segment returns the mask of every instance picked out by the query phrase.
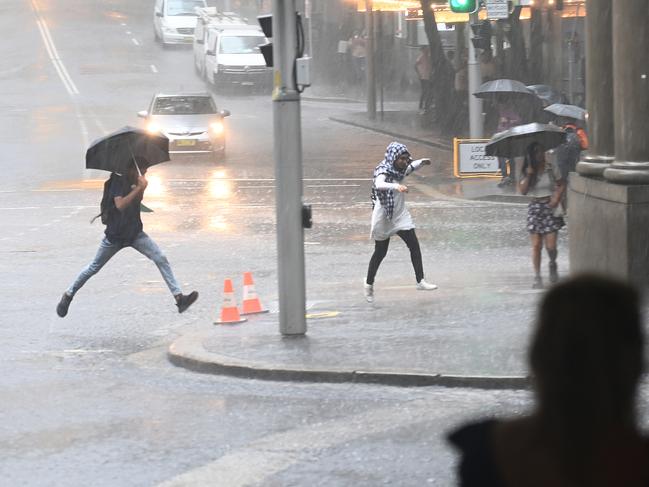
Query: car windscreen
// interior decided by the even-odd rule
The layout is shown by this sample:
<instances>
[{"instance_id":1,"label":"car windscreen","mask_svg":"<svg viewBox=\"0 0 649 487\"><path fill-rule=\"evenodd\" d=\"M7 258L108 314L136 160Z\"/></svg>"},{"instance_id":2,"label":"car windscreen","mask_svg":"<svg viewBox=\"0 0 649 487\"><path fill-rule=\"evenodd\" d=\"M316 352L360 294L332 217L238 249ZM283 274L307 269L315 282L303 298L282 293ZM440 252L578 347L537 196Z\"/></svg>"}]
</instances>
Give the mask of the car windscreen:
<instances>
[{"instance_id":1,"label":"car windscreen","mask_svg":"<svg viewBox=\"0 0 649 487\"><path fill-rule=\"evenodd\" d=\"M196 16L195 8L198 7L202 8L206 6L204 0L168 0L166 10L167 15L172 16Z\"/></svg>"},{"instance_id":2,"label":"car windscreen","mask_svg":"<svg viewBox=\"0 0 649 487\"><path fill-rule=\"evenodd\" d=\"M176 96L172 97L160 97L156 99L151 113L154 115L183 115L206 114L211 114L216 113L216 108L212 98L205 96Z\"/></svg>"},{"instance_id":3,"label":"car windscreen","mask_svg":"<svg viewBox=\"0 0 649 487\"><path fill-rule=\"evenodd\" d=\"M222 54L244 54L259 53L260 51L258 46L266 42L265 36L221 36L219 52Z\"/></svg>"}]
</instances>

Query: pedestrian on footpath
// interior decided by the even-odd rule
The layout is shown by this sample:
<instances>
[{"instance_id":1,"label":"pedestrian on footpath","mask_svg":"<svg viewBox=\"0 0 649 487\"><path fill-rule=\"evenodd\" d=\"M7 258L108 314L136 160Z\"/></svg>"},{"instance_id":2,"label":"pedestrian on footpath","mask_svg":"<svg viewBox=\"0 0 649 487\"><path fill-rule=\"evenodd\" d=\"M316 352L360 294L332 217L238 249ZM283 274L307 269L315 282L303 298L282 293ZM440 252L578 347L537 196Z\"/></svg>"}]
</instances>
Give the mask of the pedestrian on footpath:
<instances>
[{"instance_id":1,"label":"pedestrian on footpath","mask_svg":"<svg viewBox=\"0 0 649 487\"><path fill-rule=\"evenodd\" d=\"M127 174L123 176L112 172L107 189L108 193L102 200L102 213L106 212L106 225L105 236L101 242L99 248L93 261L85 267L63 295L55 310L60 317L66 317L72 299L83 285L94 275L120 250L127 247L132 247L155 263L175 299L176 305L180 313L186 310L198 298L198 293L194 291L187 295L182 294L181 290L174 276L166 256L162 252L154 241L144 232L140 214L143 195L148 183L145 177L147 163L141 163L142 175L138 175L138 169L136 165L131 166Z\"/></svg>"},{"instance_id":2,"label":"pedestrian on footpath","mask_svg":"<svg viewBox=\"0 0 649 487\"><path fill-rule=\"evenodd\" d=\"M421 85L421 93L419 101L419 114L424 114L429 110L432 100L432 81L431 83L432 67L429 46L423 46L415 62L415 70Z\"/></svg>"},{"instance_id":3,"label":"pedestrian on footpath","mask_svg":"<svg viewBox=\"0 0 649 487\"><path fill-rule=\"evenodd\" d=\"M557 257L557 239L558 231L565 225L561 203L565 187L564 180L560 170L557 165L546 161L544 148L539 143L534 142L528 147L522 170L523 174L519 184L519 191L530 198L527 217L527 228L530 234L532 249L532 259L535 275L533 285L534 290L543 288L543 283L540 271L542 250L545 245L549 258L549 274L550 282L554 283L558 280Z\"/></svg>"},{"instance_id":4,"label":"pedestrian on footpath","mask_svg":"<svg viewBox=\"0 0 649 487\"><path fill-rule=\"evenodd\" d=\"M405 145L397 142L393 142L388 145L384 159L374 170L371 196L373 209L371 221L371 237L375 242L374 252L370 260L364 287L365 297L368 302L373 302L375 277L379 267L388 250L390 237L396 234L404 241L409 249L412 263L415 273L417 290L434 290L438 287L424 280L424 275L422 259L419 243L415 231L415 226L405 203L405 195L408 191L408 187L400 183L408 175L422 166L431 164L430 159L421 159L413 161Z\"/></svg>"},{"instance_id":5,"label":"pedestrian on footpath","mask_svg":"<svg viewBox=\"0 0 649 487\"><path fill-rule=\"evenodd\" d=\"M607 277L585 275L570 279L554 287L545 295L538 314L536 328L528 354L536 398L536 406L531 414L517 418L502 420L487 419L464 425L449 435L449 440L462 453L457 472L460 487L530 487L561 486L584 487L637 487L649 485L649 438L638 428L637 407L637 391L644 367L644 333L638 292L627 284Z\"/></svg>"}]
</instances>

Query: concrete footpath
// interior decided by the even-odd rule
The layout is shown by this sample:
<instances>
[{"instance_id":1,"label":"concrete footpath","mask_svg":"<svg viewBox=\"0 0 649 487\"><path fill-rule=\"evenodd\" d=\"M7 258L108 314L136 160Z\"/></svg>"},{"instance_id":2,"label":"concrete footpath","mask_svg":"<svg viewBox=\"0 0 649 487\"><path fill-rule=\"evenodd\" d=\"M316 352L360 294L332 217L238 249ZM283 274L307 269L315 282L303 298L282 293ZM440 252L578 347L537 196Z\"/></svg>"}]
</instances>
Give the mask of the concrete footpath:
<instances>
[{"instance_id":1,"label":"concrete footpath","mask_svg":"<svg viewBox=\"0 0 649 487\"><path fill-rule=\"evenodd\" d=\"M249 316L247 323L219 325L206 323L181 334L169 347L168 358L174 364L194 371L266 380L368 383L402 386L437 386L494 389L523 389L529 386L525 354L534 309L541 293L529 289L527 277L495 271L482 282L477 278L473 259L460 263L439 262L438 274L452 276L447 282L435 280L441 289L428 292L414 291L414 285L398 285L379 291L375 303L367 304L362 295L362 283L354 282L338 290L320 289L312 293L330 298L307 302L307 336L287 337L279 333L279 316L276 303L270 303L270 313ZM461 211L471 212L494 204L521 210L524 200L509 190L497 189L495 179L456 180L447 169L420 184L431 187L429 195L442 207L462 207ZM395 112L373 122L367 121L364 113L350 111L331 116L334 121L368 129L442 150L452 151L449 141L417 126L416 112ZM503 328L501 321L505 314L509 321L526 325ZM528 265L526 254L520 261ZM309 296L315 285L309 284Z\"/></svg>"}]
</instances>

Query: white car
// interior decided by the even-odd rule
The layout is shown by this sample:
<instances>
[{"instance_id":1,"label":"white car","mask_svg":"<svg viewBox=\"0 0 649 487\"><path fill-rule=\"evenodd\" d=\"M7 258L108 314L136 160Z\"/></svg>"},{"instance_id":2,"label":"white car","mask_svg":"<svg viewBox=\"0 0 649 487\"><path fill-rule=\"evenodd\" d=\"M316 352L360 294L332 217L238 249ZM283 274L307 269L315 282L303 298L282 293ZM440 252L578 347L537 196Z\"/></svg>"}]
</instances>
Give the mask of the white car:
<instances>
[{"instance_id":1,"label":"white car","mask_svg":"<svg viewBox=\"0 0 649 487\"><path fill-rule=\"evenodd\" d=\"M145 120L145 128L148 132L156 134L161 133L169 138L169 153L173 155L210 155L216 160L224 159L226 143L225 141L226 129L223 119L231 114L228 110L218 110L212 96L208 93L181 93L179 94L157 94L153 97L148 111L140 111L137 115Z\"/></svg>"},{"instance_id":2,"label":"white car","mask_svg":"<svg viewBox=\"0 0 649 487\"><path fill-rule=\"evenodd\" d=\"M272 69L267 67L259 46L268 42L262 31L257 27L250 29L243 29L231 28L222 30L216 29L208 29L207 48L205 55L204 69L206 80L216 86L239 85L246 85L271 88L272 84Z\"/></svg>"},{"instance_id":3,"label":"white car","mask_svg":"<svg viewBox=\"0 0 649 487\"><path fill-rule=\"evenodd\" d=\"M215 7L208 7L195 10L198 15L196 19L193 44L194 63L195 71L201 78L205 79L205 54L208 44L208 31L216 29L221 30L230 28L247 29L254 29L259 30L258 26L246 24L245 19L234 13L226 13L218 11Z\"/></svg>"},{"instance_id":4,"label":"white car","mask_svg":"<svg viewBox=\"0 0 649 487\"><path fill-rule=\"evenodd\" d=\"M155 38L165 46L176 44L182 44L187 45L193 43L197 16L196 9L206 7L206 0L155 0L153 21Z\"/></svg>"}]
</instances>

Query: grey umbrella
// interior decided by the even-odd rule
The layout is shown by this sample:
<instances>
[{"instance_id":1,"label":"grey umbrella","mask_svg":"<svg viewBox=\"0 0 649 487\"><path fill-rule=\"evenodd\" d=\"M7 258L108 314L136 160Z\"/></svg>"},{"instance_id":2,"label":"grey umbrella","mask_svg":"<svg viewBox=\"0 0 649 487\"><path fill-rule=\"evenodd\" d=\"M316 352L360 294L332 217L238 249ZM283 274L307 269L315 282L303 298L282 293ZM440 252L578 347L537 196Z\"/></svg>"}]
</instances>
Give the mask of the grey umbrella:
<instances>
[{"instance_id":1,"label":"grey umbrella","mask_svg":"<svg viewBox=\"0 0 649 487\"><path fill-rule=\"evenodd\" d=\"M529 145L534 142L540 143L545 151L554 148L563 143L566 137L565 131L561 128L554 125L537 123L529 123L531 124L519 125L495 134L486 145L485 152L486 156L507 157L513 157L524 156Z\"/></svg>"},{"instance_id":2,"label":"grey umbrella","mask_svg":"<svg viewBox=\"0 0 649 487\"><path fill-rule=\"evenodd\" d=\"M500 94L505 95L528 95L535 96L535 93L527 88L524 84L518 81L509 79L497 79L499 80L494 80L483 83L474 94L477 98L486 98L492 95L496 95Z\"/></svg>"},{"instance_id":3,"label":"grey umbrella","mask_svg":"<svg viewBox=\"0 0 649 487\"><path fill-rule=\"evenodd\" d=\"M586 110L580 107L573 105L555 103L543 109L546 111L562 117L566 117L578 120L585 120Z\"/></svg>"},{"instance_id":4,"label":"grey umbrella","mask_svg":"<svg viewBox=\"0 0 649 487\"><path fill-rule=\"evenodd\" d=\"M560 92L551 86L542 84L535 85L531 85L526 87L534 92L539 99L541 100L544 107L557 103L561 103L564 98L561 92Z\"/></svg>"}]
</instances>

